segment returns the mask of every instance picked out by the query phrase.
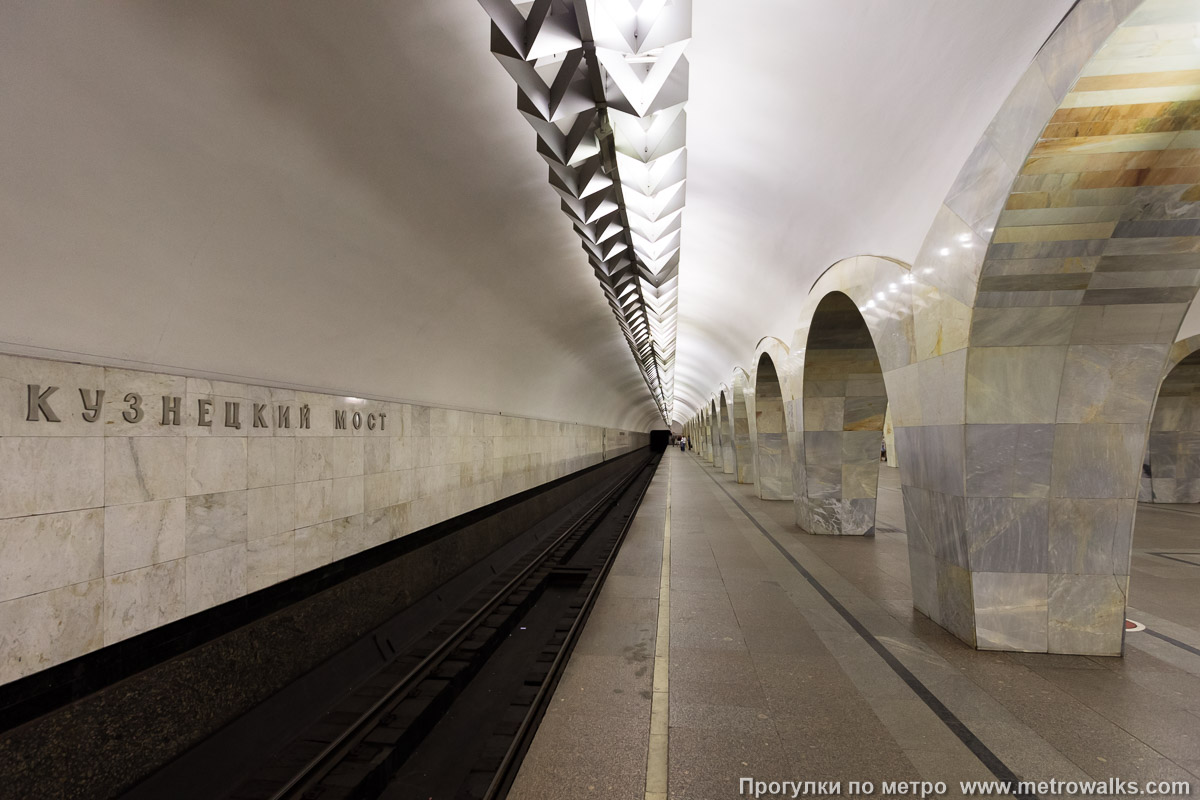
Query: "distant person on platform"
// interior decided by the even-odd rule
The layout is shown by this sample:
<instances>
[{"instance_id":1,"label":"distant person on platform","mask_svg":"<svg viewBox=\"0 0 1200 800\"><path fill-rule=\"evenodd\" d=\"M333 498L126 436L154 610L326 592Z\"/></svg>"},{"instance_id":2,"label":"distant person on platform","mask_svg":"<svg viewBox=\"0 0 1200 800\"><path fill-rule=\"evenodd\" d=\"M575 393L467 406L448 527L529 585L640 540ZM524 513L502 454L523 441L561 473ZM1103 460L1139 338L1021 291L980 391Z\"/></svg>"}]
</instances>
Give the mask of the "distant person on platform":
<instances>
[{"instance_id":1,"label":"distant person on platform","mask_svg":"<svg viewBox=\"0 0 1200 800\"><path fill-rule=\"evenodd\" d=\"M680 436L679 443L681 452L685 451L688 444L687 436Z\"/></svg>"}]
</instances>

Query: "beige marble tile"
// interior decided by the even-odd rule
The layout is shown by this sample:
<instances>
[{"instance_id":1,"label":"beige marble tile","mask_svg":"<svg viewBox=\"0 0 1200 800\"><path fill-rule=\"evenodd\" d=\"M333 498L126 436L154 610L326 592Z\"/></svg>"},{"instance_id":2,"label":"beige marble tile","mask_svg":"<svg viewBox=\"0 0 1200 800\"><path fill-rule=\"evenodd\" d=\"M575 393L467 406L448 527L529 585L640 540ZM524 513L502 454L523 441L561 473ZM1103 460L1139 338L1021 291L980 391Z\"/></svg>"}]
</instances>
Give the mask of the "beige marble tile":
<instances>
[{"instance_id":1,"label":"beige marble tile","mask_svg":"<svg viewBox=\"0 0 1200 800\"><path fill-rule=\"evenodd\" d=\"M308 437L296 439L295 447L295 479L297 483L331 479L334 475L333 462L333 440L329 438L317 438Z\"/></svg>"},{"instance_id":2,"label":"beige marble tile","mask_svg":"<svg viewBox=\"0 0 1200 800\"><path fill-rule=\"evenodd\" d=\"M183 558L106 577L104 584L104 644L111 644L182 618L186 611L185 584L185 564Z\"/></svg>"},{"instance_id":3,"label":"beige marble tile","mask_svg":"<svg viewBox=\"0 0 1200 800\"><path fill-rule=\"evenodd\" d=\"M1062 397L1058 408L1057 421L1065 423L1141 423L1151 415L1155 397L1155 389L1165 364L1168 347L1164 345L1076 345L1069 347L1062 380Z\"/></svg>"},{"instance_id":4,"label":"beige marble tile","mask_svg":"<svg viewBox=\"0 0 1200 800\"><path fill-rule=\"evenodd\" d=\"M225 548L234 544L246 543L248 530L247 521L248 491L237 491L193 496L186 498L185 551L189 555Z\"/></svg>"},{"instance_id":5,"label":"beige marble tile","mask_svg":"<svg viewBox=\"0 0 1200 800\"><path fill-rule=\"evenodd\" d=\"M0 603L0 683L11 681L97 649L104 644L102 619L104 596L104 580L97 579Z\"/></svg>"},{"instance_id":6,"label":"beige marble tile","mask_svg":"<svg viewBox=\"0 0 1200 800\"><path fill-rule=\"evenodd\" d=\"M102 508L4 520L0 520L0 602L97 579L103 575L104 513Z\"/></svg>"},{"instance_id":7,"label":"beige marble tile","mask_svg":"<svg viewBox=\"0 0 1200 800\"><path fill-rule=\"evenodd\" d=\"M336 519L332 522L334 543L332 559L336 561L358 553L367 548L368 545L364 538L364 514L355 515Z\"/></svg>"},{"instance_id":8,"label":"beige marble tile","mask_svg":"<svg viewBox=\"0 0 1200 800\"><path fill-rule=\"evenodd\" d=\"M974 596L977 637L977 646L981 649L993 649L1011 651L1046 652L1048 643L1047 620L1048 575L1042 574L974 572L971 577Z\"/></svg>"},{"instance_id":9,"label":"beige marble tile","mask_svg":"<svg viewBox=\"0 0 1200 800\"><path fill-rule=\"evenodd\" d=\"M1051 497L1098 498L1135 498L1146 442L1144 425L1135 424L1060 424L1055 427L1054 450L1054 469L1051 486Z\"/></svg>"},{"instance_id":10,"label":"beige marble tile","mask_svg":"<svg viewBox=\"0 0 1200 800\"><path fill-rule=\"evenodd\" d=\"M912 275L923 285L936 288L940 293L955 299L965 305L973 305L976 291L976 282L982 263L986 242L981 239L966 221L943 205L939 209L913 264ZM914 293L914 310L918 318L924 311L920 290Z\"/></svg>"},{"instance_id":11,"label":"beige marble tile","mask_svg":"<svg viewBox=\"0 0 1200 800\"><path fill-rule=\"evenodd\" d=\"M1078 309L1072 306L975 308L972 321L971 340L976 347L1010 346L1067 345L1070 341Z\"/></svg>"},{"instance_id":12,"label":"beige marble tile","mask_svg":"<svg viewBox=\"0 0 1200 800\"><path fill-rule=\"evenodd\" d=\"M335 540L334 528L330 521L314 525L295 530L294 543L295 574L299 575L330 563L333 559L333 552Z\"/></svg>"},{"instance_id":13,"label":"beige marble tile","mask_svg":"<svg viewBox=\"0 0 1200 800\"><path fill-rule=\"evenodd\" d=\"M186 443L183 437L127 437L107 437L104 442L104 498L107 506L183 497L186 491Z\"/></svg>"},{"instance_id":14,"label":"beige marble tile","mask_svg":"<svg viewBox=\"0 0 1200 800\"><path fill-rule=\"evenodd\" d=\"M937 622L971 646L976 643L976 634L971 581L971 573L959 566L936 559L938 607L939 615Z\"/></svg>"},{"instance_id":15,"label":"beige marble tile","mask_svg":"<svg viewBox=\"0 0 1200 800\"><path fill-rule=\"evenodd\" d=\"M96 437L11 437L0 439L0 519L102 506L104 501L104 441Z\"/></svg>"},{"instance_id":16,"label":"beige marble tile","mask_svg":"<svg viewBox=\"0 0 1200 800\"><path fill-rule=\"evenodd\" d=\"M1116 25L1110 5L1106 3L1080 3L1076 13L1067 14L1060 27L1037 54L1035 61L1042 72L1053 99L1062 100L1083 66Z\"/></svg>"},{"instance_id":17,"label":"beige marble tile","mask_svg":"<svg viewBox=\"0 0 1200 800\"><path fill-rule=\"evenodd\" d=\"M808 431L841 431L843 427L844 398L840 396L834 397L806 397L803 402L804 429Z\"/></svg>"},{"instance_id":18,"label":"beige marble tile","mask_svg":"<svg viewBox=\"0 0 1200 800\"><path fill-rule=\"evenodd\" d=\"M364 446L363 439L359 437L333 437L332 442L331 458L332 472L332 477L339 478L363 475Z\"/></svg>"},{"instance_id":19,"label":"beige marble tile","mask_svg":"<svg viewBox=\"0 0 1200 800\"><path fill-rule=\"evenodd\" d=\"M990 142L1009 168L1006 191L1013 178L1023 165L1026 157L1054 110L1056 102L1039 64L1033 63L1023 74L986 130L984 138ZM1000 198L995 208L1002 207L1004 199Z\"/></svg>"},{"instance_id":20,"label":"beige marble tile","mask_svg":"<svg viewBox=\"0 0 1200 800\"><path fill-rule=\"evenodd\" d=\"M1088 655L1119 655L1121 651L1127 592L1128 577L1108 575L1050 575L1049 580L1049 652Z\"/></svg>"},{"instance_id":21,"label":"beige marble tile","mask_svg":"<svg viewBox=\"0 0 1200 800\"><path fill-rule=\"evenodd\" d=\"M332 520L332 480L321 480L304 483L295 483L296 515L295 523L297 528L303 528Z\"/></svg>"},{"instance_id":22,"label":"beige marble tile","mask_svg":"<svg viewBox=\"0 0 1200 800\"><path fill-rule=\"evenodd\" d=\"M967 347L968 333L971 327L972 311L968 305L934 287L924 287L919 293L919 302L923 307L921 312L914 317L916 357L921 360L943 355Z\"/></svg>"},{"instance_id":23,"label":"beige marble tile","mask_svg":"<svg viewBox=\"0 0 1200 800\"><path fill-rule=\"evenodd\" d=\"M246 564L246 592L253 592L291 578L295 570L295 531L288 531L264 538L251 540L247 543Z\"/></svg>"},{"instance_id":24,"label":"beige marble tile","mask_svg":"<svg viewBox=\"0 0 1200 800\"><path fill-rule=\"evenodd\" d=\"M193 614L244 595L246 591L246 573L247 545L243 542L232 546L186 556L185 560L186 570L186 609L188 614Z\"/></svg>"},{"instance_id":25,"label":"beige marble tile","mask_svg":"<svg viewBox=\"0 0 1200 800\"><path fill-rule=\"evenodd\" d=\"M387 472L380 473L368 473L363 480L363 511L372 511L385 508L399 501L395 473Z\"/></svg>"},{"instance_id":26,"label":"beige marble tile","mask_svg":"<svg viewBox=\"0 0 1200 800\"><path fill-rule=\"evenodd\" d=\"M920 364L915 363L884 374L887 389L887 393L893 416L893 422L896 427L918 426L924 423L921 402L922 397L920 377Z\"/></svg>"},{"instance_id":27,"label":"beige marble tile","mask_svg":"<svg viewBox=\"0 0 1200 800\"><path fill-rule=\"evenodd\" d=\"M296 479L296 439L289 437L273 437L269 438L250 438L247 443L247 488L253 488L281 485L294 483Z\"/></svg>"},{"instance_id":28,"label":"beige marble tile","mask_svg":"<svg viewBox=\"0 0 1200 800\"><path fill-rule=\"evenodd\" d=\"M187 492L188 496L247 489L247 440L243 438L221 437L205 438L191 437L187 442Z\"/></svg>"},{"instance_id":29,"label":"beige marble tile","mask_svg":"<svg viewBox=\"0 0 1200 800\"><path fill-rule=\"evenodd\" d=\"M1005 347L971 348L968 355L966 417L970 423L1030 423L1053 422L1056 418L1060 384L1067 351L1063 346Z\"/></svg>"},{"instance_id":30,"label":"beige marble tile","mask_svg":"<svg viewBox=\"0 0 1200 800\"><path fill-rule=\"evenodd\" d=\"M923 425L943 425L960 424L964 421L966 396L965 380L969 350L960 349L941 356L932 357L915 364L918 382L915 388L917 395L915 402L920 407L919 420ZM905 419L916 415L903 414Z\"/></svg>"},{"instance_id":31,"label":"beige marble tile","mask_svg":"<svg viewBox=\"0 0 1200 800\"><path fill-rule=\"evenodd\" d=\"M388 472L392 470L391 461L392 437L371 435L363 440L363 472L368 475Z\"/></svg>"},{"instance_id":32,"label":"beige marble tile","mask_svg":"<svg viewBox=\"0 0 1200 800\"><path fill-rule=\"evenodd\" d=\"M910 548L909 555L910 573L914 608L934 620L940 619L937 585L937 574L935 558L931 553L924 552Z\"/></svg>"},{"instance_id":33,"label":"beige marble tile","mask_svg":"<svg viewBox=\"0 0 1200 800\"><path fill-rule=\"evenodd\" d=\"M986 134L977 144L960 171L947 196L946 206L978 232L995 218L996 213L1004 204L1016 173L1024 159L1024 152L1019 156L1015 165L1008 163L991 139ZM1049 116L1048 111L1043 120Z\"/></svg>"},{"instance_id":34,"label":"beige marble tile","mask_svg":"<svg viewBox=\"0 0 1200 800\"><path fill-rule=\"evenodd\" d=\"M358 476L334 479L332 483L331 510L332 518L337 519L362 514L364 507L364 481L362 475Z\"/></svg>"},{"instance_id":35,"label":"beige marble tile","mask_svg":"<svg viewBox=\"0 0 1200 800\"><path fill-rule=\"evenodd\" d=\"M105 507L104 512L104 574L108 576L181 558L185 555L186 505L184 497L174 499Z\"/></svg>"},{"instance_id":36,"label":"beige marble tile","mask_svg":"<svg viewBox=\"0 0 1200 800\"><path fill-rule=\"evenodd\" d=\"M247 538L250 541L269 537L295 529L295 501L294 486L264 487L247 491Z\"/></svg>"}]
</instances>

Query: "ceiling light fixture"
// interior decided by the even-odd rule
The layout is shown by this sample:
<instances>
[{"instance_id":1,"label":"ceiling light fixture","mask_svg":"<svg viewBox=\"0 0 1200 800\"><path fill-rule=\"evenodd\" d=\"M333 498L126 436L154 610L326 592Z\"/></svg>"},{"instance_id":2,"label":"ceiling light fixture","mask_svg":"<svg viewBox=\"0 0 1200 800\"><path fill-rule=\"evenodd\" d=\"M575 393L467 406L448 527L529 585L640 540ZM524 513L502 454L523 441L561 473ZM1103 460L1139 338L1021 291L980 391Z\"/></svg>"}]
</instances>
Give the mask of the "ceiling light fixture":
<instances>
[{"instance_id":1,"label":"ceiling light fixture","mask_svg":"<svg viewBox=\"0 0 1200 800\"><path fill-rule=\"evenodd\" d=\"M517 107L538 134L538 152L548 162L550 183L562 199L562 209L571 221L664 420L669 424L673 411L680 237L686 167L685 137L688 63L683 54L691 38L691 0L556 0L514 3L508 0L478 0L492 20L492 52L518 84Z\"/></svg>"}]
</instances>

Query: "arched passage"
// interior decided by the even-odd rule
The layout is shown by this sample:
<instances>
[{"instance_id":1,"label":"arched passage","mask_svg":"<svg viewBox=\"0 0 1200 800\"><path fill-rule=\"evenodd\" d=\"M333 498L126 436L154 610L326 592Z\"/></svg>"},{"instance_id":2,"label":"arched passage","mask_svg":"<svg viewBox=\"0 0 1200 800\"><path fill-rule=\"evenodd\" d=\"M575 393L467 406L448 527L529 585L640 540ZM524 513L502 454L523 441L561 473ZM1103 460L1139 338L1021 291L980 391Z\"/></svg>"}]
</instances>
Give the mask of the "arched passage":
<instances>
[{"instance_id":1,"label":"arched passage","mask_svg":"<svg viewBox=\"0 0 1200 800\"><path fill-rule=\"evenodd\" d=\"M730 407L727 401L727 390L723 389L719 393L719 423L721 447L722 471L726 474L734 474L736 470L735 463L736 457L734 445Z\"/></svg>"},{"instance_id":2,"label":"arched passage","mask_svg":"<svg viewBox=\"0 0 1200 800\"><path fill-rule=\"evenodd\" d=\"M731 411L737 482L741 484L754 483L755 477L753 451L745 392L748 376L739 368L735 373L732 395Z\"/></svg>"},{"instance_id":3,"label":"arched passage","mask_svg":"<svg viewBox=\"0 0 1200 800\"><path fill-rule=\"evenodd\" d=\"M887 400L881 364L867 325L853 300L839 291L823 297L814 314L808 335L803 374L803 436L802 457L804 484L797 496L798 523L808 532L821 534L874 535L881 449Z\"/></svg>"},{"instance_id":4,"label":"arched passage","mask_svg":"<svg viewBox=\"0 0 1200 800\"><path fill-rule=\"evenodd\" d=\"M1145 472L1150 484L1149 501L1157 503L1200 503L1200 350L1185 357L1169 371L1160 388L1151 423Z\"/></svg>"},{"instance_id":5,"label":"arched passage","mask_svg":"<svg viewBox=\"0 0 1200 800\"><path fill-rule=\"evenodd\" d=\"M754 393L756 441L755 456L755 468L760 499L768 500L789 500L793 498L793 481L791 459L788 442L781 384L775 364L766 352L760 356L755 374Z\"/></svg>"},{"instance_id":6,"label":"arched passage","mask_svg":"<svg viewBox=\"0 0 1200 800\"><path fill-rule=\"evenodd\" d=\"M711 460L714 470L723 471L723 452L721 438L721 426L719 409L714 398L709 405L709 424L711 448Z\"/></svg>"}]
</instances>

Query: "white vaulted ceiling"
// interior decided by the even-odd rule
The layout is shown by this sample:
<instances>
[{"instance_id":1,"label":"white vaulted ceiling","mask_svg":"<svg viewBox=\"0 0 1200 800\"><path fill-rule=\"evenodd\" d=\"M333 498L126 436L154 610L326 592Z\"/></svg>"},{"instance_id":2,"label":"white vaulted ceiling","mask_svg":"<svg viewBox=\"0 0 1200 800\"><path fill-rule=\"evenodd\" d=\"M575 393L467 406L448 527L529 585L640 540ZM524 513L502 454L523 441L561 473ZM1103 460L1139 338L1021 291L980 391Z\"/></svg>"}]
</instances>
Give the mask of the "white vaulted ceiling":
<instances>
[{"instance_id":1,"label":"white vaulted ceiling","mask_svg":"<svg viewBox=\"0 0 1200 800\"><path fill-rule=\"evenodd\" d=\"M675 416L685 420L721 383L730 384L735 366L750 369L757 342L764 336L776 336L790 345L801 300L823 270L845 257L869 253L912 262L943 198L974 145L1034 55L1072 5L1072 0L808 0L741 0L734 4L696 0L694 9L688 132L689 168L688 199L681 260Z\"/></svg>"},{"instance_id":2,"label":"white vaulted ceiling","mask_svg":"<svg viewBox=\"0 0 1200 800\"><path fill-rule=\"evenodd\" d=\"M197 3L4 4L0 12L0 350L79 358L629 428L660 426L658 410L548 174L510 77L492 55L488 15L476 0L379 3L202 1ZM687 120L687 182L679 249L674 417L681 419L750 359L762 335L791 339L794 309L819 273L840 258L866 252L910 261L959 167L1021 72L1070 5L1070 0L739 0L693 0Z\"/></svg>"}]
</instances>

